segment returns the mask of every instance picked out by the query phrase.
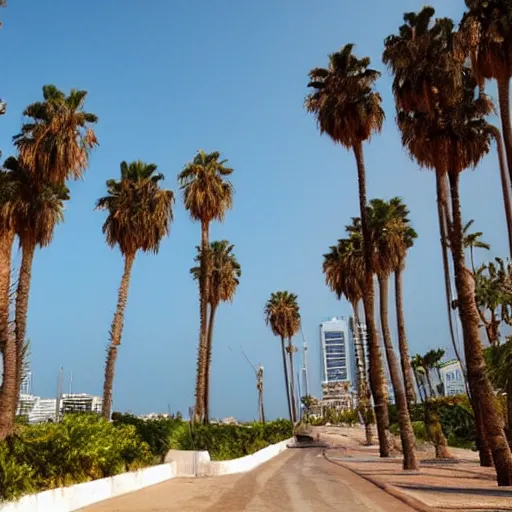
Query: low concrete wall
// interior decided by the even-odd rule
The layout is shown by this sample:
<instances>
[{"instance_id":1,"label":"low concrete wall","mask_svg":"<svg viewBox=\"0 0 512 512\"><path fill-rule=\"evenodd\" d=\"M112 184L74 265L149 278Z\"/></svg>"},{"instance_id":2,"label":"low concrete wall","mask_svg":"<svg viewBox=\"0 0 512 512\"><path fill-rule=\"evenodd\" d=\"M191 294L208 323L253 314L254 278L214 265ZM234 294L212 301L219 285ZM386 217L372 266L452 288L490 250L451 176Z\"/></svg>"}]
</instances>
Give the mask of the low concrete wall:
<instances>
[{"instance_id":1,"label":"low concrete wall","mask_svg":"<svg viewBox=\"0 0 512 512\"><path fill-rule=\"evenodd\" d=\"M251 470L263 463L271 459L287 449L287 445L294 439L289 439L267 447L254 453L241 458L224 461L209 461L200 464L198 476L212 476L223 475L246 472Z\"/></svg>"},{"instance_id":2,"label":"low concrete wall","mask_svg":"<svg viewBox=\"0 0 512 512\"><path fill-rule=\"evenodd\" d=\"M176 464L172 462L128 473L62 488L46 491L33 495L26 496L15 502L0 504L0 512L71 512L101 501L134 491L174 478L176 474Z\"/></svg>"},{"instance_id":3,"label":"low concrete wall","mask_svg":"<svg viewBox=\"0 0 512 512\"><path fill-rule=\"evenodd\" d=\"M208 451L175 450L169 450L165 457L164 463L173 462L176 464L176 475L182 477L194 477L199 475L199 468L207 465L210 461L210 457Z\"/></svg>"}]
</instances>

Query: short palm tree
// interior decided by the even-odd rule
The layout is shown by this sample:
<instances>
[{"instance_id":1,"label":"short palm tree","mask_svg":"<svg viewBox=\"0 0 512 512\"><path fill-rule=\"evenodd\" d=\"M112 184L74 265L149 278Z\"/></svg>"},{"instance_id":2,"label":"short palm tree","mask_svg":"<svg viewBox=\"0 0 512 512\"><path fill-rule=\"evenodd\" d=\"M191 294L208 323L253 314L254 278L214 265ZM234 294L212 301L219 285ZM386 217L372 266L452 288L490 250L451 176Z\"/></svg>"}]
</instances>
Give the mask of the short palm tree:
<instances>
[{"instance_id":1,"label":"short palm tree","mask_svg":"<svg viewBox=\"0 0 512 512\"><path fill-rule=\"evenodd\" d=\"M502 129L508 163L509 175L512 181L512 130L510 112L510 82L512 75L512 11L509 0L464 0L468 10L464 15L460 27L463 40L469 51L473 72L480 86L484 85L485 79L493 79L497 82Z\"/></svg>"},{"instance_id":2,"label":"short palm tree","mask_svg":"<svg viewBox=\"0 0 512 512\"><path fill-rule=\"evenodd\" d=\"M132 267L138 251L158 253L162 238L169 234L173 215L172 209L174 198L173 191L161 189L159 183L164 177L156 172L158 166L138 161L127 163L123 161L120 166L120 180L110 179L106 181L107 195L97 201L96 209L107 210L107 217L103 225L103 232L110 247L118 246L124 258L124 270L118 293L117 307L112 323L105 372L102 415L110 420L112 401L112 391L118 348L121 343L122 332Z\"/></svg>"},{"instance_id":3,"label":"short palm tree","mask_svg":"<svg viewBox=\"0 0 512 512\"><path fill-rule=\"evenodd\" d=\"M207 345L207 358L205 367L206 373L204 378L205 382L205 401L204 405L205 417L205 421L209 420L210 375L212 354L214 326L216 311L221 302L232 302L238 286L241 275L241 268L233 252L234 245L232 245L226 240L215 241L210 244L210 248L208 256L211 259L210 266L212 270L210 292L208 300L210 311L209 310ZM199 281L201 273L200 265L190 269L194 279ZM202 259L200 246L198 249L198 254L195 260L199 265Z\"/></svg>"},{"instance_id":4,"label":"short palm tree","mask_svg":"<svg viewBox=\"0 0 512 512\"><path fill-rule=\"evenodd\" d=\"M286 357L285 339L290 339L297 332L300 327L300 316L297 299L297 295L286 291L279 291L272 293L269 299L266 303L264 313L266 322L270 327L274 335L279 336L281 340L281 347L285 385L290 421L295 422L296 416L294 402L293 377L291 366L289 373ZM293 353L288 350L291 362Z\"/></svg>"},{"instance_id":5,"label":"short palm tree","mask_svg":"<svg viewBox=\"0 0 512 512\"><path fill-rule=\"evenodd\" d=\"M393 270L399 265L402 240L404 226L396 202L390 202L379 199L372 199L368 208L368 219L374 252L372 262L373 270L377 276L379 285L379 295L380 317L384 346L397 406L400 434L404 456L403 465L404 469L417 469L418 465L415 454L415 440L408 409L408 403L401 372L392 342L388 316L389 278ZM347 228L354 238L360 236L360 224L359 219L353 219L353 224ZM410 357L406 354L407 362ZM401 207L401 201L397 203Z\"/></svg>"},{"instance_id":6,"label":"short palm tree","mask_svg":"<svg viewBox=\"0 0 512 512\"><path fill-rule=\"evenodd\" d=\"M469 221L464 225L463 230L463 245L465 249L469 248L471 265L474 275L476 271L474 260L474 255L473 253L475 248L479 248L487 250L490 250L490 245L480 239L483 235L483 232L477 232L471 233L469 231L474 222L474 218Z\"/></svg>"},{"instance_id":7,"label":"short palm tree","mask_svg":"<svg viewBox=\"0 0 512 512\"><path fill-rule=\"evenodd\" d=\"M9 218L12 226L19 240L22 255L16 295L15 322L16 356L16 395L14 399L17 404L21 384L22 370L22 356L23 348L26 342L26 329L33 257L37 246L42 247L48 246L52 242L55 226L63 220L63 210L64 202L69 199L69 191L64 185L40 183L35 174L23 167L18 159L10 156L3 165L9 172L11 200L6 202L3 208L3 215Z\"/></svg>"},{"instance_id":8,"label":"short palm tree","mask_svg":"<svg viewBox=\"0 0 512 512\"><path fill-rule=\"evenodd\" d=\"M14 137L14 141L19 151L20 159L26 168L36 172L40 181L63 185L68 178L80 179L88 167L89 152L98 143L91 125L96 123L98 119L96 115L83 110L87 94L84 90L72 89L67 96L53 85L44 85L43 90L43 101L31 104L25 110L23 115L31 119L23 125L20 133Z\"/></svg>"},{"instance_id":9,"label":"short palm tree","mask_svg":"<svg viewBox=\"0 0 512 512\"><path fill-rule=\"evenodd\" d=\"M200 149L192 162L188 163L178 176L183 194L184 204L192 219L201 222L201 249L202 261L200 262L201 274L199 281L200 297L200 330L197 367L196 388L195 420L202 422L206 419L204 410L206 382L205 384L207 357L207 335L208 331L207 318L208 300L210 287L211 271L208 255L209 245L209 225L214 220L223 221L227 210L231 209L234 189L232 185L227 178L234 172L232 168L227 167L227 160L221 160L219 152L207 153Z\"/></svg>"},{"instance_id":10,"label":"short palm tree","mask_svg":"<svg viewBox=\"0 0 512 512\"><path fill-rule=\"evenodd\" d=\"M360 244L352 238L339 239L336 246L331 246L329 252L324 254L323 269L327 286L334 292L339 300L343 295L351 303L354 317L353 328L357 368L358 394L358 409L364 421L366 441L369 446L373 439L371 424L373 413L371 405L371 396L366 375L366 358L363 343L363 336L361 331L358 307L362 299L365 281L364 262Z\"/></svg>"},{"instance_id":11,"label":"short palm tree","mask_svg":"<svg viewBox=\"0 0 512 512\"><path fill-rule=\"evenodd\" d=\"M348 44L339 51L330 55L328 68L314 68L309 72L310 81L308 85L314 90L305 100L305 109L315 115L321 133L326 133L334 142L353 150L356 161L358 174L360 213L362 223L363 247L365 266L365 293L363 298L367 330L370 366L370 384L376 407L377 430L379 439L380 455L386 458L389 454L388 439L389 423L384 376L374 316L374 301L373 280L371 268L372 250L366 213L366 182L363 149L363 143L381 130L385 116L381 104L381 95L373 89L380 72L370 68L370 59L366 57L359 60L352 52L354 45Z\"/></svg>"}]
</instances>

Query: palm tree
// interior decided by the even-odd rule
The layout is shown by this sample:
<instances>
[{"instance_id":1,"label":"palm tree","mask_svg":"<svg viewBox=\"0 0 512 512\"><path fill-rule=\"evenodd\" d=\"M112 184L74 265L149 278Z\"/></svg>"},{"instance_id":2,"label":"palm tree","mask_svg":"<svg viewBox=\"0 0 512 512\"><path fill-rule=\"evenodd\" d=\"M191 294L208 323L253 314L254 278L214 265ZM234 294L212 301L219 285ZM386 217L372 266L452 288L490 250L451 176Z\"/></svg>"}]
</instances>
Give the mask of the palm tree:
<instances>
[{"instance_id":1,"label":"palm tree","mask_svg":"<svg viewBox=\"0 0 512 512\"><path fill-rule=\"evenodd\" d=\"M372 199L368 208L368 217L374 252L372 260L373 269L378 278L380 298L380 317L383 339L388 366L397 406L401 440L404 456L403 465L404 469L416 470L418 466L415 454L415 440L408 409L408 402L398 363L391 338L388 314L389 278L393 270L400 264L401 250L404 228L401 207L403 206L400 200L395 198L392 203L379 199ZM349 229L355 237L359 235L359 218L355 220ZM403 354L402 358L409 360L409 354Z\"/></svg>"},{"instance_id":2,"label":"palm tree","mask_svg":"<svg viewBox=\"0 0 512 512\"><path fill-rule=\"evenodd\" d=\"M297 403L295 393L295 373L294 369L293 356L297 349L292 343L292 338L300 331L301 325L301 319L299 311L299 307L297 301L297 295L292 303L293 310L294 312L289 321L288 332L288 345L286 348L289 360L290 376L290 390L291 392L290 397L292 404L292 411L295 423L298 419L297 414Z\"/></svg>"},{"instance_id":3,"label":"palm tree","mask_svg":"<svg viewBox=\"0 0 512 512\"><path fill-rule=\"evenodd\" d=\"M481 248L486 250L490 250L490 245L480 240L484 233L480 232L470 233L469 230L474 222L474 219L471 219L463 228L463 245L464 249L469 248L470 254L470 259L473 272L474 275L476 271L474 261L474 256L473 252L474 248Z\"/></svg>"},{"instance_id":4,"label":"palm tree","mask_svg":"<svg viewBox=\"0 0 512 512\"><path fill-rule=\"evenodd\" d=\"M444 350L431 350L422 356L417 354L413 357L412 362L416 375L421 377L425 395L424 406L424 420L427 430L430 439L434 445L436 458L451 458L447 445L447 441L434 406L431 402L435 398L435 394L431 378L430 372L433 368L438 366L441 359L444 355ZM428 395L424 385L425 380L427 382L429 393Z\"/></svg>"},{"instance_id":5,"label":"palm tree","mask_svg":"<svg viewBox=\"0 0 512 512\"><path fill-rule=\"evenodd\" d=\"M205 383L205 401L204 406L205 416L205 420L209 421L209 398L211 359L212 355L213 338L215 315L218 307L221 302L232 302L238 286L241 275L241 268L233 252L234 245L229 244L227 240L215 241L210 244L208 256L211 260L210 267L212 270L210 291L208 302L210 309L210 314L208 322L207 351L207 355ZM190 269L194 279L199 281L201 273L200 265ZM200 263L202 259L201 248L198 246L198 254L195 258L196 262Z\"/></svg>"},{"instance_id":6,"label":"palm tree","mask_svg":"<svg viewBox=\"0 0 512 512\"><path fill-rule=\"evenodd\" d=\"M360 325L358 306L362 299L365 279L364 262L360 244L352 238L338 239L338 245L330 247L330 251L324 255L323 270L327 286L334 292L340 301L342 294L351 303L354 317L353 327L358 376L358 409L362 416L365 426L366 443L371 446L373 438L371 423L373 412L371 406L371 397L366 376L366 360Z\"/></svg>"},{"instance_id":7,"label":"palm tree","mask_svg":"<svg viewBox=\"0 0 512 512\"><path fill-rule=\"evenodd\" d=\"M31 171L37 173L38 180L62 186L68 178L80 179L87 169L90 150L98 144L95 134L90 125L96 123L98 119L96 115L83 110L87 94L84 90L72 89L67 96L53 85L44 85L43 90L43 101L30 104L22 114L31 119L23 125L19 134L14 137L14 141L19 151L20 159L25 167Z\"/></svg>"},{"instance_id":8,"label":"palm tree","mask_svg":"<svg viewBox=\"0 0 512 512\"><path fill-rule=\"evenodd\" d=\"M266 324L270 326L273 334L281 338L281 347L284 377L290 419L293 423L296 418L294 411L293 388L292 380L289 376L286 357L285 339L289 339L300 325L300 316L297 302L298 296L285 290L272 293L265 306L264 312ZM292 359L290 354L290 360Z\"/></svg>"},{"instance_id":9,"label":"palm tree","mask_svg":"<svg viewBox=\"0 0 512 512\"><path fill-rule=\"evenodd\" d=\"M2 216L9 219L10 225L18 237L22 255L17 287L15 317L16 378L15 393L12 398L17 405L22 375L22 359L23 348L26 342L26 326L31 277L32 264L36 248L48 246L52 242L55 225L63 220L63 211L64 201L69 200L69 191L64 185L50 184L41 184L34 173L23 167L18 159L11 157L5 161L4 166L8 171L11 199L4 204Z\"/></svg>"},{"instance_id":10,"label":"palm tree","mask_svg":"<svg viewBox=\"0 0 512 512\"><path fill-rule=\"evenodd\" d=\"M464 14L460 25L463 41L468 49L470 54L473 73L480 87L483 87L485 79L493 79L497 82L502 129L508 164L509 175L512 181L512 131L510 113L510 80L512 76L512 25L512 11L508 0L464 0L469 11Z\"/></svg>"},{"instance_id":11,"label":"palm tree","mask_svg":"<svg viewBox=\"0 0 512 512\"><path fill-rule=\"evenodd\" d=\"M444 102L450 101L451 91L458 86L458 72L438 74L439 69L452 70L461 67L450 56L446 41L453 28L453 23L448 19L438 19L433 25L431 22L435 13L432 7L426 6L418 13L411 12L405 13L403 17L405 22L399 29L399 33L386 38L383 60L394 74L393 89L397 112L397 121L402 133L402 142L409 151L411 157L423 166L434 169L436 173L437 210L439 223L441 252L444 272L445 302L452 345L458 361L463 366L455 334L452 313L452 291L448 251L449 247L448 234L451 224L445 164L439 156L445 153L443 145L438 142L434 144L425 129L425 120L436 114L440 99ZM412 112L417 118L409 119Z\"/></svg>"},{"instance_id":12,"label":"palm tree","mask_svg":"<svg viewBox=\"0 0 512 512\"><path fill-rule=\"evenodd\" d=\"M424 367L422 357L417 353L410 361L414 374L418 389L419 393L420 400L423 404L428 399L428 395L427 390L425 385L426 377L426 371Z\"/></svg>"},{"instance_id":13,"label":"palm tree","mask_svg":"<svg viewBox=\"0 0 512 512\"><path fill-rule=\"evenodd\" d=\"M117 306L110 331L110 340L106 360L102 415L110 420L112 401L112 391L117 353L121 340L131 272L137 251L157 253L163 237L169 234L173 216L172 208L174 200L173 191L161 189L159 183L164 177L156 172L157 165L136 161L129 164L123 161L120 165L121 180L110 179L106 181L107 195L97 201L96 209L106 210L108 214L103 226L107 244L111 247L118 246L124 258L124 269L118 293Z\"/></svg>"},{"instance_id":14,"label":"palm tree","mask_svg":"<svg viewBox=\"0 0 512 512\"><path fill-rule=\"evenodd\" d=\"M410 362L408 345L405 327L405 320L403 308L403 291L402 280L407 251L412 247L417 236L416 232L410 225L409 214L409 210L400 198L394 198L389 202L395 204L398 219L401 224L399 242L396 246L397 252L396 266L394 267L395 287L395 301L399 344L402 370L407 400L410 405L415 403L415 397L413 372Z\"/></svg>"},{"instance_id":15,"label":"palm tree","mask_svg":"<svg viewBox=\"0 0 512 512\"><path fill-rule=\"evenodd\" d=\"M381 73L370 68L370 58L359 59L351 53L355 45L347 44L339 51L329 55L329 68L314 68L309 73L310 81L308 86L315 90L305 100L306 110L314 114L321 133L326 133L336 143L353 150L356 161L358 174L360 212L363 238L363 250L365 265L365 292L363 298L368 339L370 366L370 384L376 408L377 427L381 457L387 457L389 453L388 439L389 435L389 418L387 408L385 384L374 316L374 299L373 280L371 266L372 250L366 211L366 182L363 149L363 142L368 141L374 133L380 132L385 116L381 104L381 95L374 90L374 85Z\"/></svg>"},{"instance_id":16,"label":"palm tree","mask_svg":"<svg viewBox=\"0 0 512 512\"><path fill-rule=\"evenodd\" d=\"M68 192L64 182L69 178L81 179L88 166L89 151L98 143L95 134L90 125L97 122L96 116L83 110L87 91L72 89L68 97L53 85L45 85L43 89L43 101L29 105L22 114L29 119L22 125L21 132L13 138L19 153L19 165L24 169L25 183L30 183L30 197L40 197L42 202L48 201L52 203L68 199ZM21 383L21 352L25 342L32 264L35 245L45 246L51 241L55 220L62 220L62 213L47 210L48 216L37 220L30 220L31 226L26 229L18 223L18 231L22 230L22 235L18 234L22 251L22 261L16 296L15 330L17 357L17 372L18 390ZM30 233L32 227L39 230L41 242L35 241Z\"/></svg>"},{"instance_id":17,"label":"palm tree","mask_svg":"<svg viewBox=\"0 0 512 512\"><path fill-rule=\"evenodd\" d=\"M196 383L196 389L195 420L202 422L206 419L204 408L206 382L205 384L207 357L207 336L208 330L207 319L211 272L208 255L209 243L209 225L214 220L223 221L227 210L231 209L234 190L232 184L225 178L233 173L233 168L227 167L227 160L220 160L220 152L205 153L203 150L199 150L193 160L186 165L178 177L183 193L184 204L192 219L201 222L201 254L203 259L200 263L201 271L201 277L199 281L200 297L200 329Z\"/></svg>"},{"instance_id":18,"label":"palm tree","mask_svg":"<svg viewBox=\"0 0 512 512\"><path fill-rule=\"evenodd\" d=\"M446 19L438 20L429 28L432 11L423 24L423 35L421 39L416 39L414 27L401 26L401 36L392 36L386 40L385 62L389 63L395 75L394 92L403 144L414 158L422 165L436 170L439 219L443 246L447 245L446 232L450 233L450 248L452 253L460 316L463 328L465 352L472 403L476 419L481 465L492 465L489 448L492 452L500 486L512 481L512 456L507 445L500 418L492 401L492 388L485 374L485 366L478 330L479 318L474 296L474 284L471 273L465 266L462 238L462 223L458 185L460 172L477 164L490 147L491 135L484 117L493 110L491 101L481 92L475 100L475 83L464 63L465 56L457 52L452 20ZM427 70L423 89L415 89L417 102L411 103L409 96L402 97L401 88L409 76L414 84L419 69ZM394 44L401 37L405 42L409 41L407 62L400 60L400 48ZM450 182L451 208L453 219L450 218L446 187L447 174ZM420 47L425 49L430 63L430 76L425 61L425 55L416 50Z\"/></svg>"},{"instance_id":19,"label":"palm tree","mask_svg":"<svg viewBox=\"0 0 512 512\"><path fill-rule=\"evenodd\" d=\"M2 355L3 370L2 385L0 389L0 441L12 432L16 409L16 344L10 328L10 319L11 263L11 256L15 233L12 219L8 212L8 204L12 200L11 193L13 184L11 179L12 175L7 171L0 171L0 295L0 351Z\"/></svg>"}]
</instances>

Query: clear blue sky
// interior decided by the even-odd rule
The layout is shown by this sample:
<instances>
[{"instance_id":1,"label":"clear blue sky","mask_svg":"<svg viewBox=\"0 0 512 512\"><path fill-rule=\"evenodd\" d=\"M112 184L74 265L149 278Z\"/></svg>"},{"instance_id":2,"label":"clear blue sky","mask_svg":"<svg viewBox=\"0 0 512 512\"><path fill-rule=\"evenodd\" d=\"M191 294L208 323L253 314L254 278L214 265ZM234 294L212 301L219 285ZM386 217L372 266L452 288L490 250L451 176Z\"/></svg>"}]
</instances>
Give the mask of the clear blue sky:
<instances>
[{"instance_id":1,"label":"clear blue sky","mask_svg":"<svg viewBox=\"0 0 512 512\"><path fill-rule=\"evenodd\" d=\"M212 226L212 239L228 238L234 244L244 272L234 304L220 307L213 358L212 415L252 418L257 410L255 379L239 348L242 344L250 358L266 368L266 405L268 416L286 415L279 344L264 324L262 309L270 292L285 288L299 294L305 334L309 342L312 388L319 391L318 325L326 316L350 314L348 304L338 302L325 286L321 269L322 255L343 233L343 226L358 212L356 170L353 155L318 134L314 120L302 110L309 68L327 64L327 54L352 41L358 54L371 56L373 65L384 72L378 84L388 117L382 134L365 147L369 197L404 196L420 238L410 253L405 279L405 307L411 352L449 345L446 325L433 174L418 169L402 150L395 125L389 75L380 61L384 37L397 30L404 11L421 9L421 0L346 2L339 0L262 0L258 2L189 0L120 1L12 0L2 12L0 96L8 101L8 113L0 119L0 144L6 157L12 152L11 136L19 130L24 106L41 98L41 86L50 82L65 90L74 87L89 90L87 109L100 117L96 131L101 145L94 151L85 181L71 184L72 198L67 207L65 223L56 228L54 244L36 252L28 326L35 393L54 396L59 365L73 372L74 391L101 394L105 353L122 267L120 254L106 246L101 230L104 214L93 210L96 199L105 193L105 179L118 176L120 160L142 159L157 164L166 177L165 185L177 191L176 175L198 148L221 151L234 168L235 201L225 223ZM134 267L114 390L114 409L138 412L185 410L193 403L198 323L198 292L188 273L200 235L200 226L190 221L178 195L171 237L163 242L159 256L140 254ZM495 255L505 255L507 244L496 157L491 153L476 172L468 171L462 181L463 217L476 219L475 228L483 229ZM464 0L435 0L439 15L461 16Z\"/></svg>"}]
</instances>

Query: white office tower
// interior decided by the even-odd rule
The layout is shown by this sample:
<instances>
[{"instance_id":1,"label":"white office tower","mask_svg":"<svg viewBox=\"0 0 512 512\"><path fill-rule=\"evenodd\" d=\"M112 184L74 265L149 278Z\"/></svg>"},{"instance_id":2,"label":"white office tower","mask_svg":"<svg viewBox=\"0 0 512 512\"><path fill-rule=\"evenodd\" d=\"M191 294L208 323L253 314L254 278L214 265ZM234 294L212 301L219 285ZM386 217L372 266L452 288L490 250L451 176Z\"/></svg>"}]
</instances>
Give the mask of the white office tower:
<instances>
[{"instance_id":1,"label":"white office tower","mask_svg":"<svg viewBox=\"0 0 512 512\"><path fill-rule=\"evenodd\" d=\"M323 398L321 402L322 408L349 409L353 407L353 398L354 392L352 384L354 376L353 352L349 338L349 327L346 318L334 317L329 320L322 322L320 326L320 335L323 382L322 386Z\"/></svg>"}]
</instances>

